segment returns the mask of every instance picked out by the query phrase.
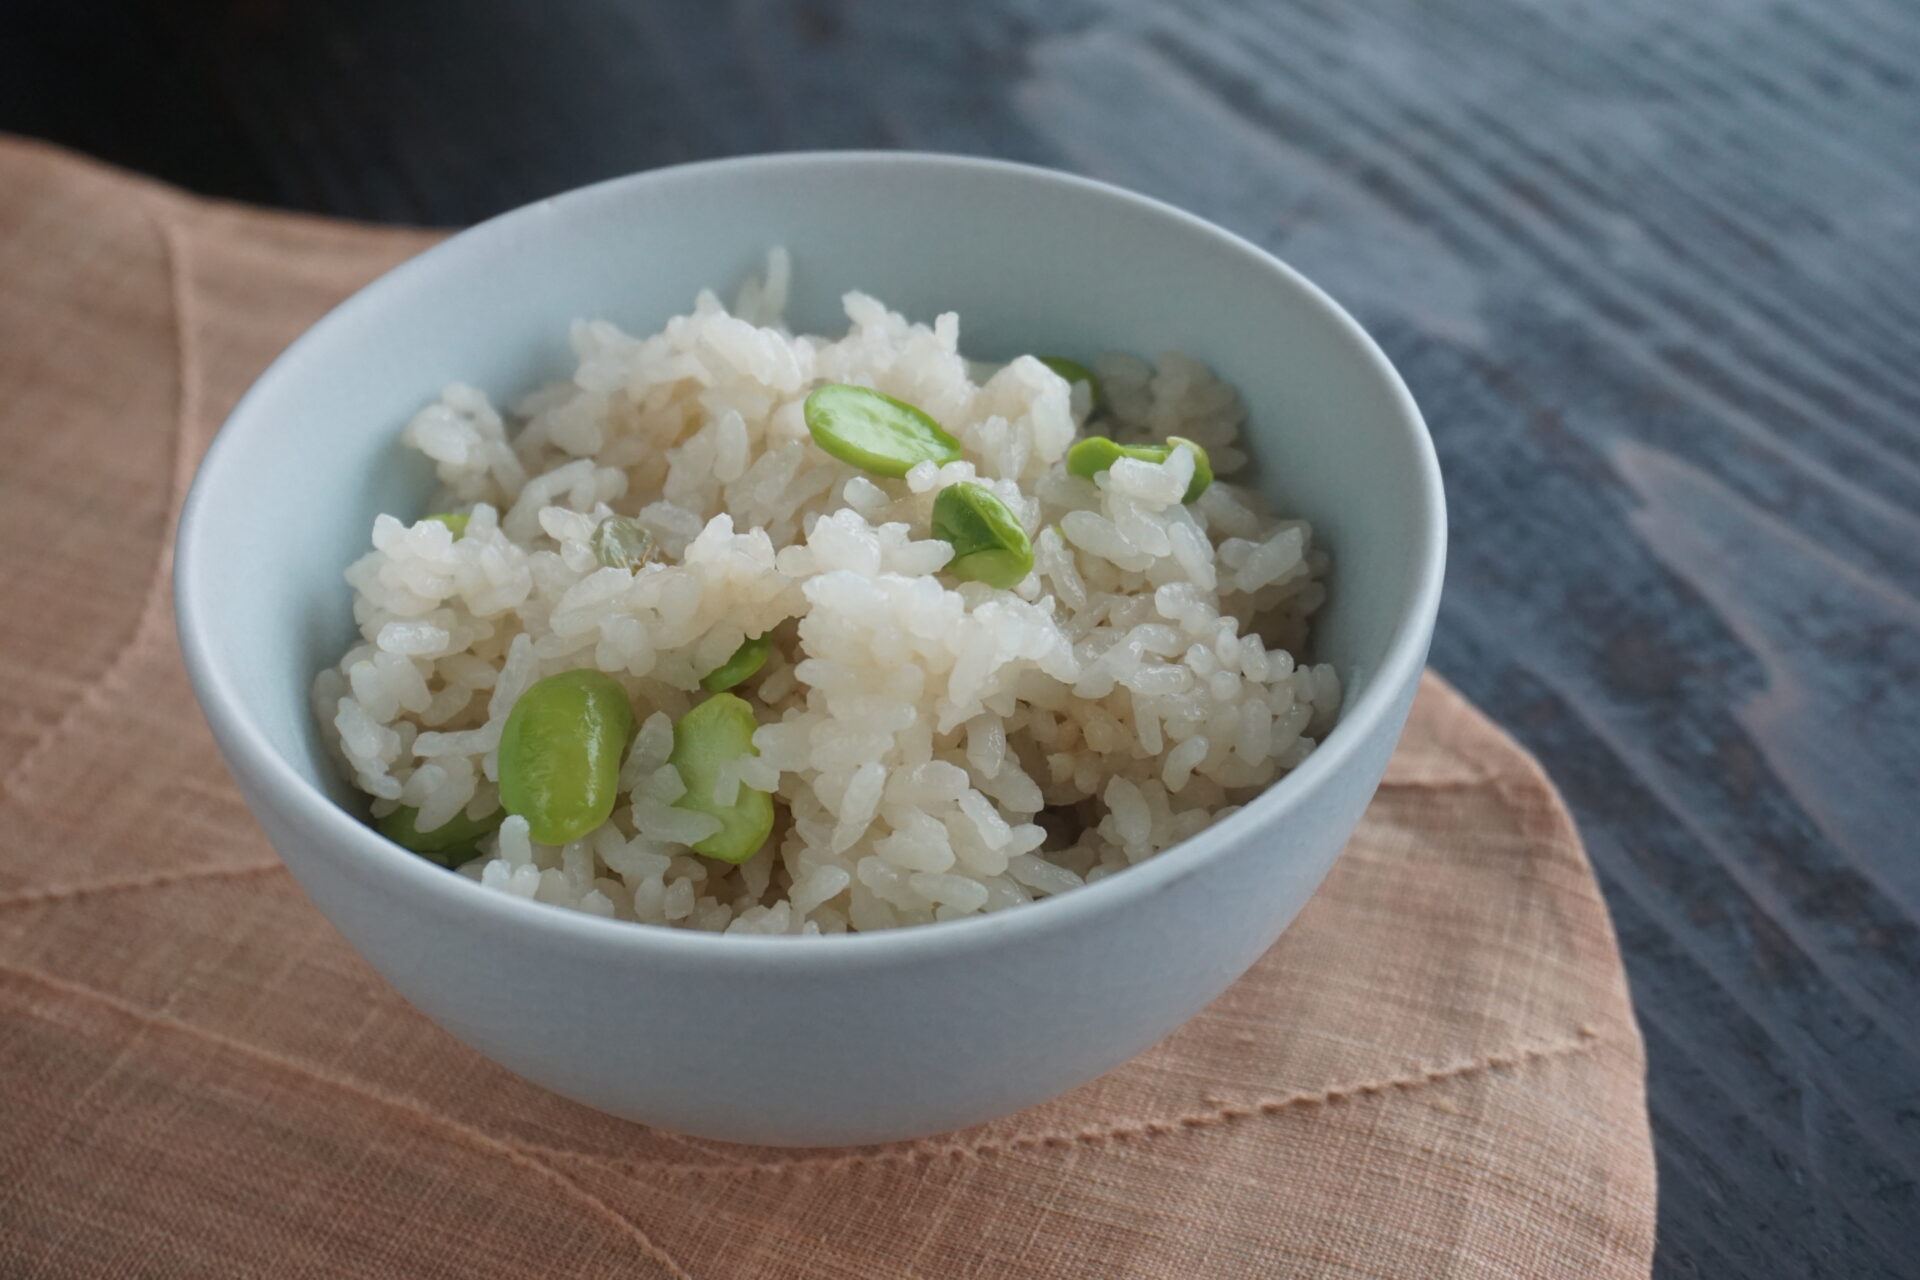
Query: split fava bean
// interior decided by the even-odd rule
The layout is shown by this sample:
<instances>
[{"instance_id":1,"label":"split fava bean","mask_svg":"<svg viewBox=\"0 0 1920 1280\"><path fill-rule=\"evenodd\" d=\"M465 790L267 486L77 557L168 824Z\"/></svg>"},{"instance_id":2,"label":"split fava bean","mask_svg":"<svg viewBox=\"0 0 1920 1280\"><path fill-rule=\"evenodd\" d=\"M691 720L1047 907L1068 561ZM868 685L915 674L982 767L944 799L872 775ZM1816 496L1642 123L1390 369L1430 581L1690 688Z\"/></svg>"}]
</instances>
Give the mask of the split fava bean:
<instances>
[{"instance_id":1,"label":"split fava bean","mask_svg":"<svg viewBox=\"0 0 1920 1280\"><path fill-rule=\"evenodd\" d=\"M425 517L425 520L441 523L450 530L452 536L456 541L464 535L470 520L469 513L435 513Z\"/></svg>"},{"instance_id":2,"label":"split fava bean","mask_svg":"<svg viewBox=\"0 0 1920 1280\"><path fill-rule=\"evenodd\" d=\"M904 476L912 467L927 460L942 465L961 459L961 444L920 408L867 388L845 384L829 384L815 389L806 399L802 415L815 442L831 456L874 474L896 478Z\"/></svg>"},{"instance_id":3,"label":"split fava bean","mask_svg":"<svg viewBox=\"0 0 1920 1280\"><path fill-rule=\"evenodd\" d=\"M1187 448L1193 453L1194 473L1182 501L1191 504L1211 485L1214 477L1206 450L1196 442L1180 437L1171 437L1163 444L1124 445L1105 437L1091 436L1076 442L1068 451L1066 462L1069 473L1088 479L1109 468L1122 457L1158 464L1165 461L1175 448Z\"/></svg>"},{"instance_id":4,"label":"split fava bean","mask_svg":"<svg viewBox=\"0 0 1920 1280\"><path fill-rule=\"evenodd\" d=\"M1086 365L1067 357L1042 355L1036 357L1038 361L1069 383L1084 382L1088 386L1092 403L1096 405L1101 402L1102 390L1098 379Z\"/></svg>"},{"instance_id":5,"label":"split fava bean","mask_svg":"<svg viewBox=\"0 0 1920 1280\"><path fill-rule=\"evenodd\" d=\"M955 550L946 570L955 577L999 588L1013 588L1032 571L1034 561L1030 539L1013 511L986 487L966 481L943 488L934 501L931 526L933 536L949 543Z\"/></svg>"},{"instance_id":6,"label":"split fava bean","mask_svg":"<svg viewBox=\"0 0 1920 1280\"><path fill-rule=\"evenodd\" d=\"M691 846L700 854L734 864L745 862L759 850L772 831L774 812L771 794L739 784L732 805L719 805L714 798L715 784L722 766L743 756L759 754L751 739L758 723L751 705L734 694L719 692L692 708L675 725L671 759L687 791L675 803L677 807L715 817L722 822L721 830Z\"/></svg>"},{"instance_id":7,"label":"split fava bean","mask_svg":"<svg viewBox=\"0 0 1920 1280\"><path fill-rule=\"evenodd\" d=\"M700 680L701 688L711 693L718 693L732 688L754 675L765 663L771 648L771 633L746 639L728 660Z\"/></svg>"},{"instance_id":8,"label":"split fava bean","mask_svg":"<svg viewBox=\"0 0 1920 1280\"><path fill-rule=\"evenodd\" d=\"M471 818L463 811L438 827L422 833L417 826L418 808L402 806L375 820L375 828L390 840L443 866L455 867L472 855L479 840L499 827L506 815L505 809L497 809L482 818Z\"/></svg>"},{"instance_id":9,"label":"split fava bean","mask_svg":"<svg viewBox=\"0 0 1920 1280\"><path fill-rule=\"evenodd\" d=\"M599 563L606 567L636 570L647 562L653 551L653 537L638 521L622 516L610 516L598 522L591 536L590 547Z\"/></svg>"},{"instance_id":10,"label":"split fava bean","mask_svg":"<svg viewBox=\"0 0 1920 1280\"><path fill-rule=\"evenodd\" d=\"M526 819L533 841L558 846L582 837L607 820L617 799L619 769L635 725L626 690L612 677L594 670L573 670L545 678L527 689L512 707L503 730L498 755L499 790L505 811Z\"/></svg>"}]
</instances>

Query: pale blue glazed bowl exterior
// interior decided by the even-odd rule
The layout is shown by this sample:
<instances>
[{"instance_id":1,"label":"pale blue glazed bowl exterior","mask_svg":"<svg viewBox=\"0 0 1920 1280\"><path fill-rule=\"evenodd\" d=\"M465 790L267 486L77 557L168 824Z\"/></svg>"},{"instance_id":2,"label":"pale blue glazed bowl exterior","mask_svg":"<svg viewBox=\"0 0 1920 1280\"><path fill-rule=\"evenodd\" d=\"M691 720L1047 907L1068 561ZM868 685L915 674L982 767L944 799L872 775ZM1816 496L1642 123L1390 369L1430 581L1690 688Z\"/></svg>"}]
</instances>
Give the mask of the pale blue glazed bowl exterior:
<instances>
[{"instance_id":1,"label":"pale blue glazed bowl exterior","mask_svg":"<svg viewBox=\"0 0 1920 1280\"><path fill-rule=\"evenodd\" d=\"M1443 495L1434 450L1415 404L1381 351L1335 303L1279 261L1225 231L1147 198L1058 172L977 159L905 153L813 153L726 160L636 174L540 202L461 233L366 287L290 347L240 402L206 456L180 519L174 576L181 643L199 703L254 814L311 899L393 987L451 1033L528 1079L607 1112L709 1138L786 1146L866 1143L931 1134L1000 1117L1083 1083L1148 1048L1218 995L1269 947L1321 882L1379 783L1418 684L1437 607L1446 545ZM699 287L732 285L776 243L793 251L793 327L836 331L841 293L857 287L920 320L957 310L968 354L987 359L1028 351L1183 350L1240 387L1252 410L1253 483L1309 519L1336 560L1315 654L1338 665L1349 687L1342 719L1309 761L1237 813L1140 866L1072 893L1002 914L891 932L812 939L713 936L599 919L498 894L401 851L363 824L364 806L324 756L308 707L310 680L349 644L353 624L342 569L364 550L375 513L419 514L431 483L426 465L399 449L399 427L448 382L469 381L504 399L569 370L568 323L602 316L644 333L688 306Z\"/></svg>"}]
</instances>

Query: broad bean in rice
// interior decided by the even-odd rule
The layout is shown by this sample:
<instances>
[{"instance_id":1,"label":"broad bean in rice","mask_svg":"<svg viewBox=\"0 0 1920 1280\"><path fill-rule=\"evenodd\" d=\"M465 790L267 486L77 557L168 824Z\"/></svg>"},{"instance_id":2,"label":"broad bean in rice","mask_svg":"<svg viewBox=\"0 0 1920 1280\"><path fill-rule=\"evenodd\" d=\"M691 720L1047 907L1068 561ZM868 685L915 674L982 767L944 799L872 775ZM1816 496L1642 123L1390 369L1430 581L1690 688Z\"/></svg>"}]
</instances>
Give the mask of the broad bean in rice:
<instances>
[{"instance_id":1,"label":"broad bean in rice","mask_svg":"<svg viewBox=\"0 0 1920 1280\"><path fill-rule=\"evenodd\" d=\"M375 518L369 551L346 570L359 637L313 687L322 734L393 839L494 890L656 926L813 935L921 924L1015 908L1124 870L1207 827L1305 759L1338 719L1341 681L1331 667L1303 662L1330 565L1312 530L1235 485L1243 407L1232 389L1191 358L969 362L953 314L917 324L856 292L843 299L850 327L840 336L796 335L781 325L772 283L732 313L709 293L655 334L634 337L602 321L576 325L570 376L498 410L474 387L450 386L401 436L436 466L431 520Z\"/></svg>"}]
</instances>

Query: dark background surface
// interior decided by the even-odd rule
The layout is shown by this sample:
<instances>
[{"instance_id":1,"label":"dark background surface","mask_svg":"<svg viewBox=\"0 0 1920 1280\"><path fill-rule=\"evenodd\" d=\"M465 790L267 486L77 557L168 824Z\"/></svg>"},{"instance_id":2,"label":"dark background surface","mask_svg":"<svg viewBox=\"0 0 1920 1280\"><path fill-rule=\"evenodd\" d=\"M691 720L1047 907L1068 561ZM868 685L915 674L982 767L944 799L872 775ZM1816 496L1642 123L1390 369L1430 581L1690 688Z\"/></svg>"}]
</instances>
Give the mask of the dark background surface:
<instances>
[{"instance_id":1,"label":"dark background surface","mask_svg":"<svg viewBox=\"0 0 1920 1280\"><path fill-rule=\"evenodd\" d=\"M1658 1276L1920 1276L1920 353L1920 5L1892 0L1562 0L1320 0L994 0L961 6L785 0L698 4L449 0L141 4L18 0L0 7L0 129L41 136L212 194L369 219L456 225L601 177L706 156L809 147L910 147L991 154L1068 168L1165 197L1248 236L1302 268L1355 311L1401 367L1434 428L1449 486L1455 542L1433 662L1541 756L1579 816L1620 934L1647 1044L1661 1191Z\"/></svg>"}]
</instances>

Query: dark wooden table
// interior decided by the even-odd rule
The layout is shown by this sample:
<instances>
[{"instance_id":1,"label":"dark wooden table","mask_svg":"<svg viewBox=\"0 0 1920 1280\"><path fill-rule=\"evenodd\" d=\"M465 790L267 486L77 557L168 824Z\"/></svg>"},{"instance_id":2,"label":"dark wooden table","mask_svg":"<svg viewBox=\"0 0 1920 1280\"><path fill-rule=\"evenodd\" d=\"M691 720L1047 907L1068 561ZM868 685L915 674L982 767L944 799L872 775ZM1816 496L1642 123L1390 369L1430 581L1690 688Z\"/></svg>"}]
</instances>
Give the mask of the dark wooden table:
<instances>
[{"instance_id":1,"label":"dark wooden table","mask_svg":"<svg viewBox=\"0 0 1920 1280\"><path fill-rule=\"evenodd\" d=\"M972 4L446 0L141 4L18 0L0 10L0 128L51 138L204 191L360 218L459 224L588 180L691 158L802 147L910 147L986 153L1069 168L1165 197L1265 244L1332 290L1381 339L1426 409L1447 471L1455 541L1434 663L1542 756L1580 818L1620 932L1648 1047L1660 1174L1660 1276L1920 1276L1920 246L1920 4L1899 0L1315 0L1000 0Z\"/></svg>"}]
</instances>

